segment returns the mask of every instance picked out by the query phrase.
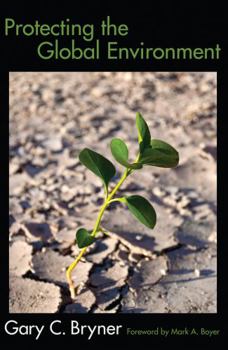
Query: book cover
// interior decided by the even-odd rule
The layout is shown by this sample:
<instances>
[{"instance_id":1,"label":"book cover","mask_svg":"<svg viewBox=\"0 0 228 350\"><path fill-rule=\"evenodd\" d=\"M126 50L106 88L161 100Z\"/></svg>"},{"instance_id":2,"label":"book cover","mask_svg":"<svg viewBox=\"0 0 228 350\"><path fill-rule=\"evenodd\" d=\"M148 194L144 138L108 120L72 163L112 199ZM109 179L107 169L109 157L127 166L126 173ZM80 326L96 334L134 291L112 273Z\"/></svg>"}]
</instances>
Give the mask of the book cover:
<instances>
[{"instance_id":1,"label":"book cover","mask_svg":"<svg viewBox=\"0 0 228 350\"><path fill-rule=\"evenodd\" d=\"M1 5L1 181L2 188L1 209L1 336L6 343L17 342L23 344L44 343L48 340L78 345L99 342L106 344L194 344L215 344L225 336L227 319L226 280L227 236L225 228L225 135L227 75L225 68L227 45L224 39L223 5L199 9L196 5L176 6L170 4L131 6L126 10L112 6L105 8L92 3L73 9L69 4L50 6L38 4L33 8L22 1L17 7ZM217 144L221 150L217 158Z\"/></svg>"}]
</instances>

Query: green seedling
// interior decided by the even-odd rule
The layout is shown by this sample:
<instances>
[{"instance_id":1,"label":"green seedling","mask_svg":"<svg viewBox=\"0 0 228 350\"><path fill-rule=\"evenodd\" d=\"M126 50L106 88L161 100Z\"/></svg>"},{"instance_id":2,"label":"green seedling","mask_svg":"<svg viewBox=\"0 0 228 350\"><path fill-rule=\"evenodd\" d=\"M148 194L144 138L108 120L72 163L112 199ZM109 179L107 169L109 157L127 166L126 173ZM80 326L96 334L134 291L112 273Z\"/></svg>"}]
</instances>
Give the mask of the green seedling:
<instances>
[{"instance_id":1,"label":"green seedling","mask_svg":"<svg viewBox=\"0 0 228 350\"><path fill-rule=\"evenodd\" d=\"M139 149L137 157L133 163L129 163L129 155L128 148L124 141L118 138L113 138L110 145L112 154L116 161L122 165L125 169L119 181L112 190L109 190L109 182L114 176L116 172L114 165L107 159L100 154L87 148L83 149L79 155L80 162L84 165L102 180L104 187L104 200L101 207L92 232L84 228L80 228L76 234L76 243L81 250L78 256L67 270L66 275L69 286L71 297L74 299L76 295L76 290L72 278L72 272L90 245L95 242L98 231L107 234L101 225L101 220L106 209L112 202L120 202L126 205L134 217L148 228L153 229L156 223L156 213L153 207L148 200L141 196L135 195L124 197L116 197L116 193L129 175L141 169L145 166L152 166L166 168L172 168L177 166L179 161L179 156L177 151L169 144L161 140L151 138L150 132L147 124L141 114L137 112L136 117L136 124L138 132L138 137Z\"/></svg>"}]
</instances>

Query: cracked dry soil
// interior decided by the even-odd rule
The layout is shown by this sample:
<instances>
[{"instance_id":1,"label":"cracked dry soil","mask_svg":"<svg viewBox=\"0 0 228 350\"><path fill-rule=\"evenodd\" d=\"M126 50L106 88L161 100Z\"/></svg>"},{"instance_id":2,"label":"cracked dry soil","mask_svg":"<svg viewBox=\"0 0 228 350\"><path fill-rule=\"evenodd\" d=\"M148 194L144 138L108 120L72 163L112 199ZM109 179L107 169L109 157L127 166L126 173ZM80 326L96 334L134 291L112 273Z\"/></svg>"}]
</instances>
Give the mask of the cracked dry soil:
<instances>
[{"instance_id":1,"label":"cracked dry soil","mask_svg":"<svg viewBox=\"0 0 228 350\"><path fill-rule=\"evenodd\" d=\"M10 288L9 311L17 313L215 313L217 309L216 302L216 265L217 259L216 236L216 73L115 72L73 73L24 73L10 72L10 193L9 264ZM135 220L123 205L112 205L104 216L103 225L110 233L110 237L101 237L90 248L74 272L73 278L80 287L77 299L73 302L70 298L65 278L65 270L79 251L74 243L76 230L81 226L92 229L103 195L100 180L79 163L78 154L82 148L89 147L112 159L108 145L113 137L123 138L128 145L133 159L137 151L137 133L134 125L136 111L140 111L147 121L153 137L163 139L172 144L180 152L180 165L174 170L147 167L129 177L121 189L122 193L143 195L151 201L156 209L158 220L154 230L149 230ZM118 171L113 183L118 180L121 168L116 164Z\"/></svg>"}]
</instances>

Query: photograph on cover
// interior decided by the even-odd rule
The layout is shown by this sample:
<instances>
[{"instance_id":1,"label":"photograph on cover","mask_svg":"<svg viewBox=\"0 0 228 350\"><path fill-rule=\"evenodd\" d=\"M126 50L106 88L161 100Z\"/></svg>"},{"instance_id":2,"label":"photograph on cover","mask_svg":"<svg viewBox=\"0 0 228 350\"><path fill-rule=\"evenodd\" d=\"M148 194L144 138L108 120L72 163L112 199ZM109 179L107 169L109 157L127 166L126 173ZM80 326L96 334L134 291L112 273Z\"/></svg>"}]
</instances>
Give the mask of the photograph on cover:
<instances>
[{"instance_id":1,"label":"photograph on cover","mask_svg":"<svg viewBox=\"0 0 228 350\"><path fill-rule=\"evenodd\" d=\"M9 168L10 173L9 254L9 313L217 313L217 306L216 188L217 170L216 144L217 140L216 120L217 106L217 74L213 72L9 72L9 107L10 141Z\"/></svg>"}]
</instances>

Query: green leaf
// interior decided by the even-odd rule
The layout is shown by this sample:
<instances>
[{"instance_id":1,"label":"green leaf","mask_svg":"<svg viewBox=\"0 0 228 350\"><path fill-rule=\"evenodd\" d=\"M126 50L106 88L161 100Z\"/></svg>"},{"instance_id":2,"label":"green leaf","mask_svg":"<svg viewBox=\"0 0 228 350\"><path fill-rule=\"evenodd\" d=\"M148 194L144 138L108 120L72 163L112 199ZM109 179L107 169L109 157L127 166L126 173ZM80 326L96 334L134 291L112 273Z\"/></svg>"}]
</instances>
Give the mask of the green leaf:
<instances>
[{"instance_id":1,"label":"green leaf","mask_svg":"<svg viewBox=\"0 0 228 350\"><path fill-rule=\"evenodd\" d=\"M137 112L136 115L136 124L138 131L138 140L140 147L140 154L145 148L150 146L151 137L150 132L148 126L146 122L140 113Z\"/></svg>"},{"instance_id":2,"label":"green leaf","mask_svg":"<svg viewBox=\"0 0 228 350\"><path fill-rule=\"evenodd\" d=\"M138 195L132 195L134 196L125 197L125 202L127 205L132 214L142 223L146 226L153 229L156 223L156 213L150 202L143 197Z\"/></svg>"},{"instance_id":3,"label":"green leaf","mask_svg":"<svg viewBox=\"0 0 228 350\"><path fill-rule=\"evenodd\" d=\"M77 231L76 236L76 240L79 248L87 247L88 246L92 244L95 240L95 238L91 236L91 235L86 229L82 228L81 228Z\"/></svg>"},{"instance_id":4,"label":"green leaf","mask_svg":"<svg viewBox=\"0 0 228 350\"><path fill-rule=\"evenodd\" d=\"M103 182L107 190L108 184L111 179L115 174L115 168L113 164L107 159L98 153L91 150L87 148L85 148L80 152L79 157L80 160L82 164L83 164L95 174L102 179Z\"/></svg>"},{"instance_id":5,"label":"green leaf","mask_svg":"<svg viewBox=\"0 0 228 350\"><path fill-rule=\"evenodd\" d=\"M128 161L128 150L127 146L124 141L119 138L113 138L110 145L112 154L116 161L127 168L134 169L138 169L142 168L142 165L140 164L135 163L131 164Z\"/></svg>"},{"instance_id":6,"label":"green leaf","mask_svg":"<svg viewBox=\"0 0 228 350\"><path fill-rule=\"evenodd\" d=\"M112 154L116 161L123 165L127 167L128 165L128 149L126 144L125 143L125 142L118 138L113 138L110 145Z\"/></svg>"},{"instance_id":7,"label":"green leaf","mask_svg":"<svg viewBox=\"0 0 228 350\"><path fill-rule=\"evenodd\" d=\"M139 162L145 165L158 166L156 167L172 168L177 166L179 162L179 155L177 151L170 145L162 140L152 139L151 142L151 146L145 149L142 153L140 157Z\"/></svg>"}]
</instances>

